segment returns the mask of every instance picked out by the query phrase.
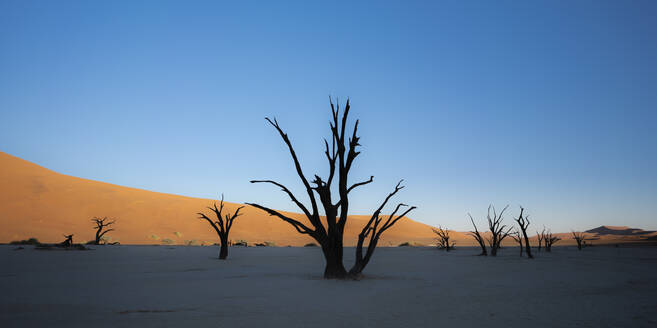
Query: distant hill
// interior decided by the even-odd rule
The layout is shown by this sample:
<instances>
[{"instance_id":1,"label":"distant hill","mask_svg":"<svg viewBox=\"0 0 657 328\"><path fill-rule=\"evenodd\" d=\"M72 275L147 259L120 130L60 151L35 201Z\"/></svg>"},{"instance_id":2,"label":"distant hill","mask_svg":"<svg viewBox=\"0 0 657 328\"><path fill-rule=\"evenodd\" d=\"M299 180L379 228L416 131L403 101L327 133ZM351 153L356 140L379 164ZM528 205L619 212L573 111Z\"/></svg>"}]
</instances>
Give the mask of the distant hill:
<instances>
[{"instance_id":1,"label":"distant hill","mask_svg":"<svg viewBox=\"0 0 657 328\"><path fill-rule=\"evenodd\" d=\"M596 228L588 230L585 232L601 235L623 235L627 236L636 235L647 235L654 234L656 231L648 231L640 229L632 228L625 226L601 226Z\"/></svg>"}]
</instances>

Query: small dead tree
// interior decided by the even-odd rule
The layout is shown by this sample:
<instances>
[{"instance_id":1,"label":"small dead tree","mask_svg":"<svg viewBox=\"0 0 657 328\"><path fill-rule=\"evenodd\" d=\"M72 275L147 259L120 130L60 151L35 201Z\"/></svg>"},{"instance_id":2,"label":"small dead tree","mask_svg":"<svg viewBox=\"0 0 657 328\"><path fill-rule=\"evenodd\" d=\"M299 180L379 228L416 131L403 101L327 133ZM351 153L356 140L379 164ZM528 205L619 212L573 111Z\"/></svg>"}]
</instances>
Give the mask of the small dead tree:
<instances>
[{"instance_id":1,"label":"small dead tree","mask_svg":"<svg viewBox=\"0 0 657 328\"><path fill-rule=\"evenodd\" d=\"M62 245L64 247L69 247L73 246L73 234L69 234L71 235L63 235L66 239L59 245Z\"/></svg>"},{"instance_id":2,"label":"small dead tree","mask_svg":"<svg viewBox=\"0 0 657 328\"><path fill-rule=\"evenodd\" d=\"M215 201L212 207L206 207L215 213L216 218L216 222L203 213L199 212L198 214L200 219L206 220L215 230L219 237L221 245L220 246L219 259L224 260L227 258L228 252L229 239L228 239L230 231L236 218L241 215L239 212L245 206L240 206L233 214L227 213L222 218L222 212L224 208L224 197L222 193L219 209Z\"/></svg>"},{"instance_id":3,"label":"small dead tree","mask_svg":"<svg viewBox=\"0 0 657 328\"><path fill-rule=\"evenodd\" d=\"M578 250L582 250L583 246L585 246L585 235L583 234L585 233L572 231L573 239L575 239L575 240L577 244Z\"/></svg>"},{"instance_id":4,"label":"small dead tree","mask_svg":"<svg viewBox=\"0 0 657 328\"><path fill-rule=\"evenodd\" d=\"M468 216L469 216L474 228L474 231L471 231L467 233L472 236L478 243L482 249L482 253L478 254L481 256L486 256L488 255L484 239L478 230L476 225L471 215L468 212Z\"/></svg>"},{"instance_id":5,"label":"small dead tree","mask_svg":"<svg viewBox=\"0 0 657 328\"><path fill-rule=\"evenodd\" d=\"M488 208L487 220L488 220L489 229L491 236L488 241L491 249L490 256L496 256L498 250L501 246L502 241L508 236L512 228L510 226L507 230L507 226L502 224L503 216L504 212L508 209L509 205L505 206L503 210L498 215L492 203ZM491 208L492 210L492 217L491 214Z\"/></svg>"},{"instance_id":6,"label":"small dead tree","mask_svg":"<svg viewBox=\"0 0 657 328\"><path fill-rule=\"evenodd\" d=\"M324 279L358 278L373 253L382 233L393 225L416 207L409 207L395 218L396 214L404 204L398 204L392 214L386 218L380 214L389 199L401 189L400 182L374 213L359 235L359 240L356 249L356 262L348 273L343 264L343 244L344 230L348 220L349 200L349 193L359 187L373 182L373 176L366 180L351 184L348 177L354 161L359 154L360 138L357 134L358 124L357 119L351 133L347 133L347 124L350 105L348 99L341 117L339 103L336 107L329 98L332 112L330 126L331 134L330 141L324 140L326 158L328 162L328 176L324 179L317 174L312 181L307 178L302 169L300 162L289 138L276 120L266 119L276 130L284 142L292 158L296 172L303 185L311 206L307 207L284 185L272 180L254 180L250 183L268 183L279 187L303 213L307 219L308 223L294 219L276 210L254 203L246 203L292 225L298 233L310 236L321 246L325 260ZM366 252L363 256L363 248L366 238L368 243ZM331 187L336 178L337 186ZM321 209L324 213L323 217L319 216Z\"/></svg>"},{"instance_id":7,"label":"small dead tree","mask_svg":"<svg viewBox=\"0 0 657 328\"><path fill-rule=\"evenodd\" d=\"M537 230L537 236L538 252L540 252L543 244L543 238L545 234L545 227L544 227L542 232L539 233Z\"/></svg>"},{"instance_id":8,"label":"small dead tree","mask_svg":"<svg viewBox=\"0 0 657 328\"><path fill-rule=\"evenodd\" d=\"M521 205L520 209L520 213L519 217L514 220L518 223L518 224L522 233L522 237L524 238L525 244L525 250L527 254L528 258L532 259L533 257L531 253L531 247L529 241L529 239L527 233L527 229L530 223L528 215L523 217L524 211L524 209ZM522 244L520 246L522 249Z\"/></svg>"},{"instance_id":9,"label":"small dead tree","mask_svg":"<svg viewBox=\"0 0 657 328\"><path fill-rule=\"evenodd\" d=\"M433 232L437 235L437 247L440 249L444 249L445 251L449 251L449 250L454 248L454 242L450 242L450 234L449 236L450 231L439 226L437 229L432 228Z\"/></svg>"},{"instance_id":10,"label":"small dead tree","mask_svg":"<svg viewBox=\"0 0 657 328\"><path fill-rule=\"evenodd\" d=\"M102 219L98 217L94 217L94 218L90 220L95 223L94 227L96 230L94 245L100 245L101 243L102 238L105 234L115 230L112 228L108 229L104 229L115 223L115 220L104 217Z\"/></svg>"},{"instance_id":11,"label":"small dead tree","mask_svg":"<svg viewBox=\"0 0 657 328\"><path fill-rule=\"evenodd\" d=\"M562 239L554 235L549 231L544 234L543 239L545 244L545 248L546 252L551 252L551 248L553 244L561 240Z\"/></svg>"},{"instance_id":12,"label":"small dead tree","mask_svg":"<svg viewBox=\"0 0 657 328\"><path fill-rule=\"evenodd\" d=\"M514 240L519 244L520 252L520 257L522 257L523 251L523 240L521 235L519 231L518 230L514 230L509 234L512 238Z\"/></svg>"}]
</instances>

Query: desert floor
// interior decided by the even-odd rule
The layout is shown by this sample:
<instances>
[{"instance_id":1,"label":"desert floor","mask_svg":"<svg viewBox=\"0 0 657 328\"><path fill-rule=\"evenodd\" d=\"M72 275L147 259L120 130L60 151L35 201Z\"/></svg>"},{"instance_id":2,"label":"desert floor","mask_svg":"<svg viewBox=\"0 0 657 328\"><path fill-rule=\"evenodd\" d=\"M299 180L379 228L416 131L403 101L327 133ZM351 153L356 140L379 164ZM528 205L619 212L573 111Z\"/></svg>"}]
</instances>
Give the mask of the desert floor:
<instances>
[{"instance_id":1,"label":"desert floor","mask_svg":"<svg viewBox=\"0 0 657 328\"><path fill-rule=\"evenodd\" d=\"M377 250L361 281L327 281L322 279L323 262L319 248L231 248L227 262L216 259L218 247L118 246L100 246L91 251L38 251L27 245L24 250L14 250L16 246L0 246L0 322L3 327L380 327L657 327L657 247L592 247L579 252L573 247L558 247L550 254L540 253L534 261L518 257L517 248L505 248L499 257L478 257L476 248L461 248L448 253L428 248L381 248ZM345 263L351 263L353 249L347 248Z\"/></svg>"}]
</instances>

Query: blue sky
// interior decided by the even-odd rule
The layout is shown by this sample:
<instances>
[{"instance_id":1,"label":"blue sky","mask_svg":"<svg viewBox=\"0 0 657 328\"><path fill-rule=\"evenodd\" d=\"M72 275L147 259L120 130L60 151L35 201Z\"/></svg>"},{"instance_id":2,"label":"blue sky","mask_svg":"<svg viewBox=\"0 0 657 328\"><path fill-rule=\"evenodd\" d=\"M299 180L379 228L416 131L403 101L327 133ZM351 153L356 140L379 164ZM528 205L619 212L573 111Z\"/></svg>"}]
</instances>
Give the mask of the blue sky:
<instances>
[{"instance_id":1,"label":"blue sky","mask_svg":"<svg viewBox=\"0 0 657 328\"><path fill-rule=\"evenodd\" d=\"M559 232L611 223L657 230L657 1L465 1L332 2L108 1L1 1L0 8L0 150L66 174L149 190L201 197L217 197L222 191L231 202L258 202L282 209L294 210L293 204L273 187L249 184L249 179L272 178L301 191L285 146L263 117L274 115L288 132L308 174L326 173L322 138L328 135L328 96L352 100L352 117L361 119L362 153L351 176L354 182L374 174L375 182L353 194L352 210L358 214L369 214L401 177L408 186L396 199L419 207L411 217L428 224L469 230L468 211L482 222L487 204L511 205L513 215L521 203L532 214L535 229L545 225Z\"/></svg>"}]
</instances>

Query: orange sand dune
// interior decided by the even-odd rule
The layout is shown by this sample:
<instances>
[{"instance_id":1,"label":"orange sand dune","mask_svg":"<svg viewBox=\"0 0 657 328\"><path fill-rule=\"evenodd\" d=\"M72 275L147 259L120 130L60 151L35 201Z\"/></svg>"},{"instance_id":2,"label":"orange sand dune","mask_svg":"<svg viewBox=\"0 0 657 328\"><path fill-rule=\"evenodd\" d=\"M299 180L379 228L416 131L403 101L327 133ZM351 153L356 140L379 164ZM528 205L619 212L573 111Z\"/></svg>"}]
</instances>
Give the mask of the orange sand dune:
<instances>
[{"instance_id":1,"label":"orange sand dune","mask_svg":"<svg viewBox=\"0 0 657 328\"><path fill-rule=\"evenodd\" d=\"M189 241L208 244L218 242L217 236L207 223L196 219L196 212L212 204L213 200L188 197L136 189L60 174L19 158L0 152L0 243L33 237L43 242L63 241L62 235L73 233L75 242L85 242L94 238L94 232L90 219L95 216L109 216L117 219L116 230L107 235L124 244L159 244L166 238L177 244L183 244ZM277 218L268 216L261 211L247 206L243 211L244 215L236 220L231 233L231 240L243 239L252 242L271 241L280 246L292 245L297 246L312 242L311 238L298 234L293 227ZM433 242L434 236L429 226L405 218L383 235L380 245L394 245L408 241L426 244ZM346 227L345 245L354 245L357 234L364 224L365 216L352 216ZM225 207L232 212L240 205L228 202ZM302 219L297 213L288 215Z\"/></svg>"},{"instance_id":2,"label":"orange sand dune","mask_svg":"<svg viewBox=\"0 0 657 328\"><path fill-rule=\"evenodd\" d=\"M196 213L211 204L215 200L195 198L136 189L60 174L19 158L0 152L0 243L34 237L43 242L63 241L63 234L75 233L74 242L84 242L93 239L95 231L90 219L95 216L105 216L117 218L116 231L108 233L114 240L126 244L160 244L165 241L177 244L185 244L191 241L197 244L211 244L219 241L208 223L196 219ZM295 229L283 221L248 206L243 211L244 215L236 220L231 235L232 240L246 240L251 243L269 241L281 246L298 246L314 241L307 236L298 234ZM405 218L384 234L379 245L390 246L406 242L426 245L435 243L435 237L430 226ZM586 236L595 244L605 244L641 241L657 233L624 227L603 226L587 231ZM346 226L345 245L354 245L357 234L369 217L353 215ZM451 231L451 237L457 246L476 246L475 241L464 232ZM574 245L571 233L557 233L562 240L555 245ZM234 211L240 204L226 203L227 210ZM287 214L307 223L304 216L295 213ZM516 243L509 237L503 244L510 246ZM478 222L480 231L485 229L485 222ZM535 244L536 240L533 236L530 241Z\"/></svg>"}]
</instances>

